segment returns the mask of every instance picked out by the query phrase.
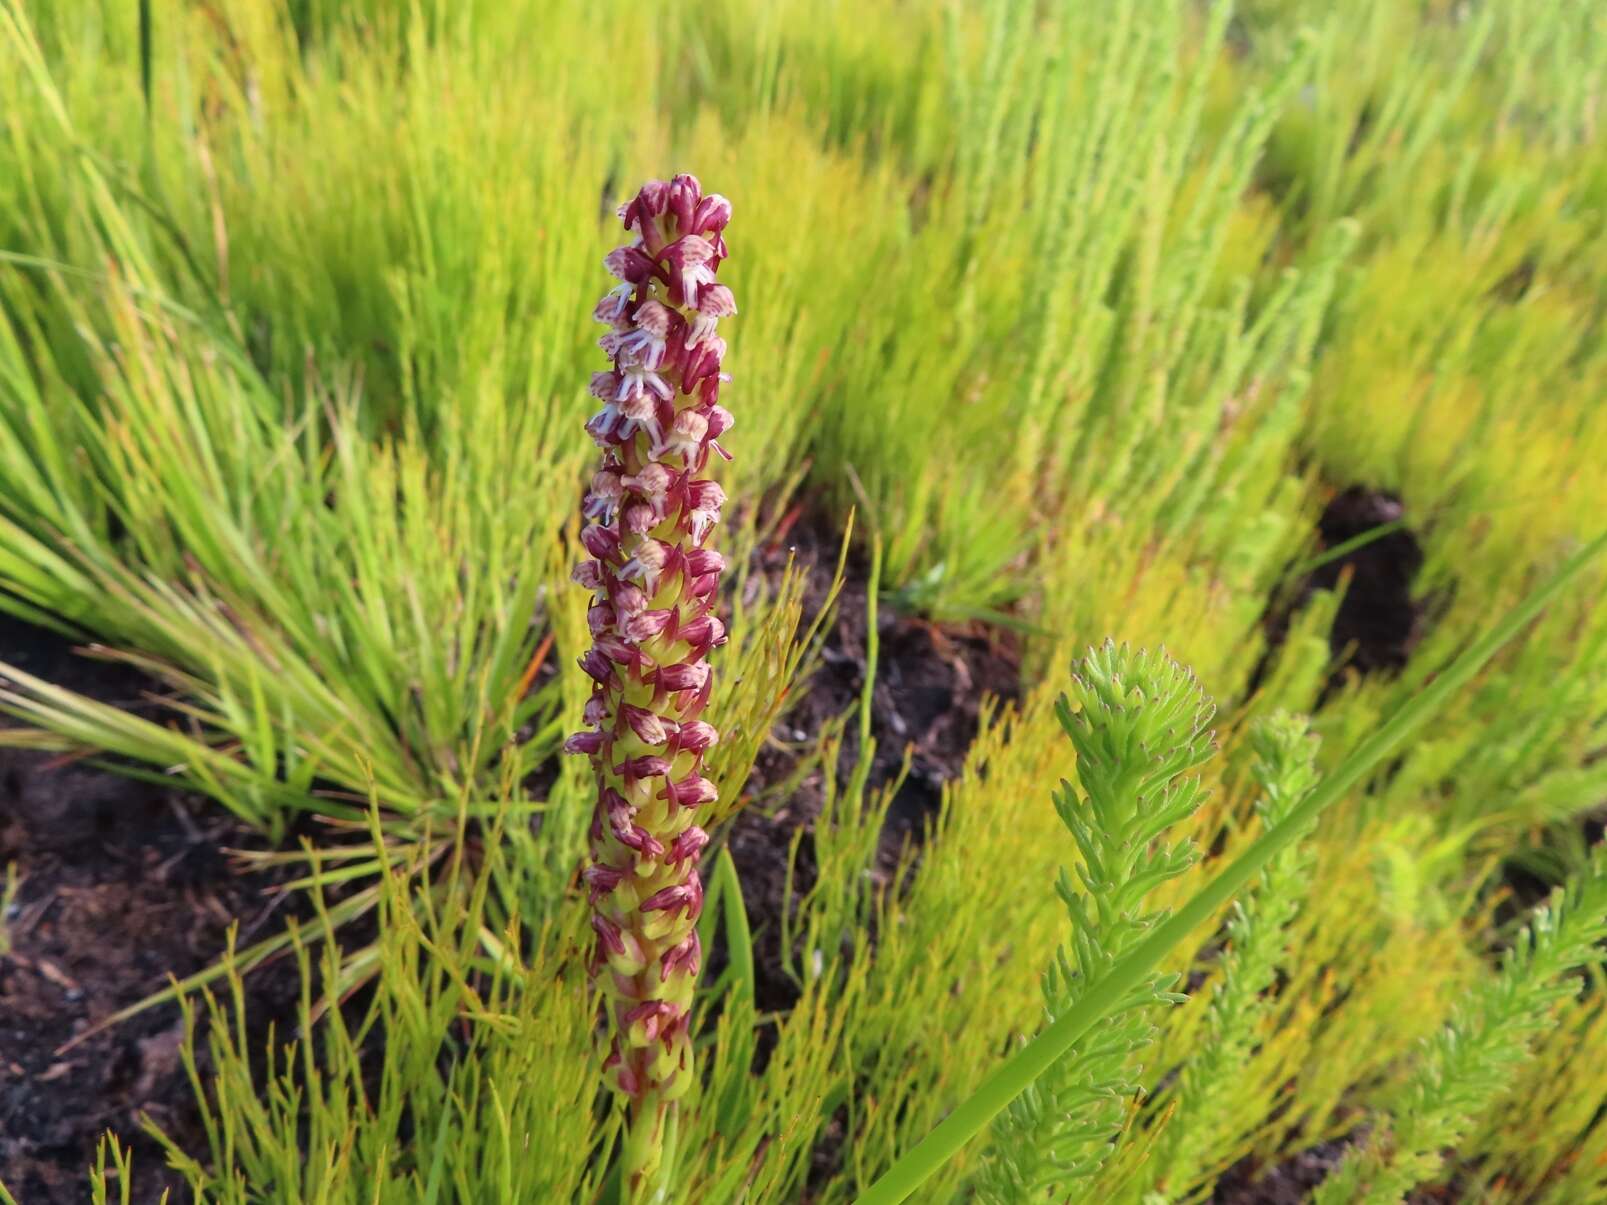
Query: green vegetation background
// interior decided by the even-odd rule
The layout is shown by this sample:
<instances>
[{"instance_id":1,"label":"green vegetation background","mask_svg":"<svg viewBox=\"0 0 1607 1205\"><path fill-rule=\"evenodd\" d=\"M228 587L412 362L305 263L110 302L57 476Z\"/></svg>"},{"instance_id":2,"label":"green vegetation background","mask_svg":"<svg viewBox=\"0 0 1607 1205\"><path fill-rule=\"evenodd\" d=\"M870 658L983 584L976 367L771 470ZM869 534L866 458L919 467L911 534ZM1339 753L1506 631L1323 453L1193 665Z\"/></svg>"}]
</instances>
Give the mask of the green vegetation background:
<instances>
[{"instance_id":1,"label":"green vegetation background","mask_svg":"<svg viewBox=\"0 0 1607 1205\"><path fill-rule=\"evenodd\" d=\"M308 1011L361 978L380 986L360 1028L330 1010L301 1051L253 1079L238 1028L214 1027L213 1157L188 1172L212 1200L580 1200L596 1190L616 1124L598 1096L571 878L589 821L584 770L571 762L541 799L523 785L580 717L584 601L569 587L601 256L616 238L612 206L643 178L689 168L736 204L727 272L743 313L731 326L733 551L740 557L800 497L879 543L883 598L941 621L983 617L1020 629L1029 691L1018 712L993 713L922 857L890 896L860 875L886 803L856 777L836 788L812 842L819 882L786 920L801 998L786 1016L757 1016L739 973L706 995L704 1081L683 1146L686 1199L848 1200L948 1111L1043 1014L1038 980L1067 925L1051 884L1074 855L1048 797L1073 760L1052 708L1073 653L1107 637L1170 650L1218 703L1218 751L1187 835L1228 855L1257 831L1250 724L1278 709L1312 711L1327 673L1330 596L1305 609L1253 695L1265 610L1314 554L1313 521L1333 487L1360 480L1402 494L1426 547L1427 634L1399 678L1353 682L1314 713L1322 761L1340 756L1607 519L1607 158L1602 141L1607 12L1587 0L1068 3L731 0L654 7L587 0L0 2L0 606L116 650L173 688L188 723L162 727L7 671L8 741L104 752L195 788L273 836L301 809L336 815L355 839L298 854L306 885L356 885L293 942L309 969ZM1186 957L1197 987L1130 1059L1149 1091L1088 1199L1190 1198L1245 1154L1269 1161L1386 1118L1416 1091L1457 1001L1497 989L1492 953L1512 941L1502 863L1560 882L1586 864L1580 818L1607 797L1607 624L1598 575L1518 640L1389 770L1323 819L1303 872L1279 879L1278 991L1224 1023L1222 959ZM1472 1098L1447 1165L1414 1170L1478 1200L1607 1200L1607 1012L1599 986L1557 996L1500 1090ZM738 577L719 705L721 798L730 801L812 651L798 581ZM1234 1023L1244 1065L1180 1108L1189 1065ZM375 946L341 950L340 924L370 908L385 919ZM377 1096L356 1055L372 1025L388 1034ZM930 1188L936 1201L973 1182L981 1143ZM527 695L526 671L548 640L561 675ZM811 1182L810 1152L834 1127L842 1162ZM775 1043L763 1076L748 1073L759 1031ZM1213 859L1159 892L1186 899ZM834 766L836 729L810 755Z\"/></svg>"}]
</instances>

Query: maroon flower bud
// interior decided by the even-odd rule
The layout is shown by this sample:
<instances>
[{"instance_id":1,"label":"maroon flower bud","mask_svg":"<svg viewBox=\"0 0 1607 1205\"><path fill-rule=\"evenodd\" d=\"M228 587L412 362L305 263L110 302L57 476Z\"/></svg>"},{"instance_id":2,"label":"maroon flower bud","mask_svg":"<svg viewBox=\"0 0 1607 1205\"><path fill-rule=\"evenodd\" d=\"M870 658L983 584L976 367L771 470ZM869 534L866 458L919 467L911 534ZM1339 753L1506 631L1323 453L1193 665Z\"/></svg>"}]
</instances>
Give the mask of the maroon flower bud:
<instances>
[{"instance_id":1,"label":"maroon flower bud","mask_svg":"<svg viewBox=\"0 0 1607 1205\"><path fill-rule=\"evenodd\" d=\"M650 833L640 826L628 823L611 830L616 840L622 845L634 850L645 858L655 859L662 858L665 852L664 846Z\"/></svg>"},{"instance_id":2,"label":"maroon flower bud","mask_svg":"<svg viewBox=\"0 0 1607 1205\"><path fill-rule=\"evenodd\" d=\"M589 902L595 904L598 898L613 891L626 876L626 871L599 863L587 867L582 873L582 881L588 886Z\"/></svg>"},{"instance_id":3,"label":"maroon flower bud","mask_svg":"<svg viewBox=\"0 0 1607 1205\"><path fill-rule=\"evenodd\" d=\"M622 712L628 724L640 740L649 745L663 745L667 743L669 734L664 722L657 714L645 708L625 704L622 708Z\"/></svg>"},{"instance_id":4,"label":"maroon flower bud","mask_svg":"<svg viewBox=\"0 0 1607 1205\"><path fill-rule=\"evenodd\" d=\"M691 826L686 829L672 842L666 860L673 864L696 859L709 842L709 837L704 830L696 826Z\"/></svg>"},{"instance_id":5,"label":"maroon flower bud","mask_svg":"<svg viewBox=\"0 0 1607 1205\"><path fill-rule=\"evenodd\" d=\"M600 684L606 687L617 681L611 660L602 652L594 648L585 653L578 661L582 670Z\"/></svg>"},{"instance_id":6,"label":"maroon flower bud","mask_svg":"<svg viewBox=\"0 0 1607 1205\"><path fill-rule=\"evenodd\" d=\"M591 919L592 927L599 937L602 947L607 953L623 956L626 950L620 929L600 914L594 913Z\"/></svg>"},{"instance_id":7,"label":"maroon flower bud","mask_svg":"<svg viewBox=\"0 0 1607 1205\"><path fill-rule=\"evenodd\" d=\"M725 631L723 623L715 615L705 614L690 621L681 627L677 635L696 649L705 652L710 648L725 643Z\"/></svg>"},{"instance_id":8,"label":"maroon flower bud","mask_svg":"<svg viewBox=\"0 0 1607 1205\"><path fill-rule=\"evenodd\" d=\"M610 562L617 560L620 546L620 535L610 528L599 524L591 524L581 531L581 542L591 555L601 561Z\"/></svg>"},{"instance_id":9,"label":"maroon flower bud","mask_svg":"<svg viewBox=\"0 0 1607 1205\"><path fill-rule=\"evenodd\" d=\"M571 754L596 754L601 750L604 742L603 734L599 731L592 730L574 733L567 738L563 745L563 752Z\"/></svg>"},{"instance_id":10,"label":"maroon flower bud","mask_svg":"<svg viewBox=\"0 0 1607 1205\"><path fill-rule=\"evenodd\" d=\"M646 183L634 198L619 207L617 214L628 230L645 233L646 228L665 213L669 187L668 182L655 180Z\"/></svg>"},{"instance_id":11,"label":"maroon flower bud","mask_svg":"<svg viewBox=\"0 0 1607 1205\"><path fill-rule=\"evenodd\" d=\"M678 743L680 748L693 752L702 752L719 741L718 732L710 723L699 720L680 724L678 732Z\"/></svg>"},{"instance_id":12,"label":"maroon flower bud","mask_svg":"<svg viewBox=\"0 0 1607 1205\"><path fill-rule=\"evenodd\" d=\"M616 1051L604 1064L605 1079L624 1095L634 1099L643 1095L646 1087L644 1079L631 1064L622 1059Z\"/></svg>"},{"instance_id":13,"label":"maroon flower bud","mask_svg":"<svg viewBox=\"0 0 1607 1205\"><path fill-rule=\"evenodd\" d=\"M699 971L701 953L700 942L695 928L683 941L665 950L660 959L660 982L667 980L672 973L679 971L695 977Z\"/></svg>"},{"instance_id":14,"label":"maroon flower bud","mask_svg":"<svg viewBox=\"0 0 1607 1205\"><path fill-rule=\"evenodd\" d=\"M643 655L634 643L611 635L601 635L594 640L593 649L617 664L632 665L639 663L642 659Z\"/></svg>"},{"instance_id":15,"label":"maroon flower bud","mask_svg":"<svg viewBox=\"0 0 1607 1205\"><path fill-rule=\"evenodd\" d=\"M667 776L671 767L670 762L661 756L653 755L642 755L625 761L614 767L614 773L628 781Z\"/></svg>"},{"instance_id":16,"label":"maroon flower bud","mask_svg":"<svg viewBox=\"0 0 1607 1205\"><path fill-rule=\"evenodd\" d=\"M729 374L722 372L705 377L699 386L697 392L699 403L706 408L716 407L719 401L719 394L721 383L731 380ZM730 460L731 456L711 437L710 445L723 459Z\"/></svg>"},{"instance_id":17,"label":"maroon flower bud","mask_svg":"<svg viewBox=\"0 0 1607 1205\"><path fill-rule=\"evenodd\" d=\"M719 373L726 349L725 341L717 335L713 335L698 343L695 348L689 351L681 375L681 391L690 395L704 379ZM708 426L711 438L717 438L719 433L711 419Z\"/></svg>"},{"instance_id":18,"label":"maroon flower bud","mask_svg":"<svg viewBox=\"0 0 1607 1205\"><path fill-rule=\"evenodd\" d=\"M674 177L670 183L666 197L666 210L676 218L678 232L684 234L692 230L695 212L702 198L701 187L696 177L689 174L682 174Z\"/></svg>"},{"instance_id":19,"label":"maroon flower bud","mask_svg":"<svg viewBox=\"0 0 1607 1205\"><path fill-rule=\"evenodd\" d=\"M659 689L669 692L700 689L709 679L709 669L707 664L700 661L678 663L659 667L654 678L655 684Z\"/></svg>"},{"instance_id":20,"label":"maroon flower bud","mask_svg":"<svg viewBox=\"0 0 1607 1205\"><path fill-rule=\"evenodd\" d=\"M648 1045L659 1039L664 1030L675 1023L682 1011L667 1001L648 1001L634 1007L621 1016L621 1022L631 1032L634 1045Z\"/></svg>"},{"instance_id":21,"label":"maroon flower bud","mask_svg":"<svg viewBox=\"0 0 1607 1205\"><path fill-rule=\"evenodd\" d=\"M678 913L693 920L700 914L703 897L703 891L697 871L692 871L686 880L656 892L641 903L638 910L643 913L662 911L672 915Z\"/></svg>"},{"instance_id":22,"label":"maroon flower bud","mask_svg":"<svg viewBox=\"0 0 1607 1205\"><path fill-rule=\"evenodd\" d=\"M721 194L709 194L701 199L694 211L689 228L691 232L704 235L721 233L729 222L732 211L731 203Z\"/></svg>"},{"instance_id":23,"label":"maroon flower bud","mask_svg":"<svg viewBox=\"0 0 1607 1205\"><path fill-rule=\"evenodd\" d=\"M690 809L702 804L716 801L718 796L714 784L708 780L694 774L678 781L667 784L664 797L672 803Z\"/></svg>"},{"instance_id":24,"label":"maroon flower bud","mask_svg":"<svg viewBox=\"0 0 1607 1205\"><path fill-rule=\"evenodd\" d=\"M725 566L723 558L718 552L711 549L696 549L686 554L686 571L689 575L696 576L721 572Z\"/></svg>"}]
</instances>

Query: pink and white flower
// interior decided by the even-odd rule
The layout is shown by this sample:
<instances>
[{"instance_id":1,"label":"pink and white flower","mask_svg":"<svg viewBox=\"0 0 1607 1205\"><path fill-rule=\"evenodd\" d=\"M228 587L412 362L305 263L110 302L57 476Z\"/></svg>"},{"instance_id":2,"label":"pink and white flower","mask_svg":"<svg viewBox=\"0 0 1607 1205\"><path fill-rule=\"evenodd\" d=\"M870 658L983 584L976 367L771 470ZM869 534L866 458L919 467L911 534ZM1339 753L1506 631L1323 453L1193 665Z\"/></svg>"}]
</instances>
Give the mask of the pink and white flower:
<instances>
[{"instance_id":1,"label":"pink and white flower","mask_svg":"<svg viewBox=\"0 0 1607 1205\"><path fill-rule=\"evenodd\" d=\"M663 1109L685 1092L692 1076L691 1003L702 957L695 930L704 897L696 863L709 840L705 827L692 821L718 807L720 790L703 763L720 734L701 717L713 684L707 655L725 641L725 629L715 611L724 558L704 544L718 523L727 496L705 473L710 451L729 457L715 440L731 426L731 413L718 403L726 346L717 327L738 311L732 291L717 280L732 205L723 196L704 193L694 176L647 183L617 211L631 241L609 253L603 264L617 280L592 311L609 330L597 341L611 364L591 377L590 392L602 405L586 425L602 457L583 502L585 558L575 570L574 579L594 594L586 615L593 645L579 663L594 685L583 714L586 728L566 741L565 751L590 758L597 782L597 808L590 830L590 857L580 879L592 902L595 945L591 965L614 1022L612 1048L604 1062L609 1082L641 1108Z\"/></svg>"}]
</instances>

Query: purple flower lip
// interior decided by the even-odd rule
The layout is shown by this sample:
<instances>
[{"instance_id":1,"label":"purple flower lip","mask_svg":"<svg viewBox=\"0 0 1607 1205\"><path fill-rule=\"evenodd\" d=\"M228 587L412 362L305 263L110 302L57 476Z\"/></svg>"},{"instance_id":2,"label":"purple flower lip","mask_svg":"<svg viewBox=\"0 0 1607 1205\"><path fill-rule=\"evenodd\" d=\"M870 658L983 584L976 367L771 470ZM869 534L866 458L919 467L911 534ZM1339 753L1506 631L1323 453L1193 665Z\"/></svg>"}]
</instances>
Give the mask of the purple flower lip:
<instances>
[{"instance_id":1,"label":"purple flower lip","mask_svg":"<svg viewBox=\"0 0 1607 1205\"><path fill-rule=\"evenodd\" d=\"M629 618L625 625L625 633L628 638L638 641L643 641L664 632L674 617L675 611L667 609L644 611Z\"/></svg>"},{"instance_id":2,"label":"purple flower lip","mask_svg":"<svg viewBox=\"0 0 1607 1205\"><path fill-rule=\"evenodd\" d=\"M627 246L611 251L604 261L604 266L613 275L625 283L639 286L655 275L662 277L664 272L653 259L638 248Z\"/></svg>"}]
</instances>

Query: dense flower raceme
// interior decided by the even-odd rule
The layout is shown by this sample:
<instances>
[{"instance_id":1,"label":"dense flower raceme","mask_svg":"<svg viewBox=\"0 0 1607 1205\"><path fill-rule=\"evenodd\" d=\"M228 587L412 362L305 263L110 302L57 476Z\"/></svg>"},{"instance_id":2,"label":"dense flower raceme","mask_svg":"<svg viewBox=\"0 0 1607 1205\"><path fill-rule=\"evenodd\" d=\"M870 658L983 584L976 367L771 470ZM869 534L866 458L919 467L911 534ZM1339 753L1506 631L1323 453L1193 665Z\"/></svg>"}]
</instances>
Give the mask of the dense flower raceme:
<instances>
[{"instance_id":1,"label":"dense flower raceme","mask_svg":"<svg viewBox=\"0 0 1607 1205\"><path fill-rule=\"evenodd\" d=\"M618 212L634 241L608 254L604 265L621 282L599 301L594 316L611 329L599 341L613 367L592 377L591 391L604 405L586 426L603 453L584 504L587 559L575 569L575 580L594 593L588 617L594 644L579 663L595 684L584 715L589 728L568 739L566 750L591 755L599 796L583 881L594 907L595 973L612 1013L613 1045L606 1064L612 1085L635 1099L676 1100L692 1082L689 1013L701 955L696 929L704 894L696 863L709 837L696 821L717 796L701 765L718 733L700 718L712 688L707 653L726 639L714 607L723 558L705 544L719 519L724 493L705 473L711 450L729 458L716 440L733 422L719 401L725 343L715 331L719 319L736 313L732 292L714 278L727 250L722 235L732 208L723 196L703 194L694 176L650 182Z\"/></svg>"}]
</instances>

